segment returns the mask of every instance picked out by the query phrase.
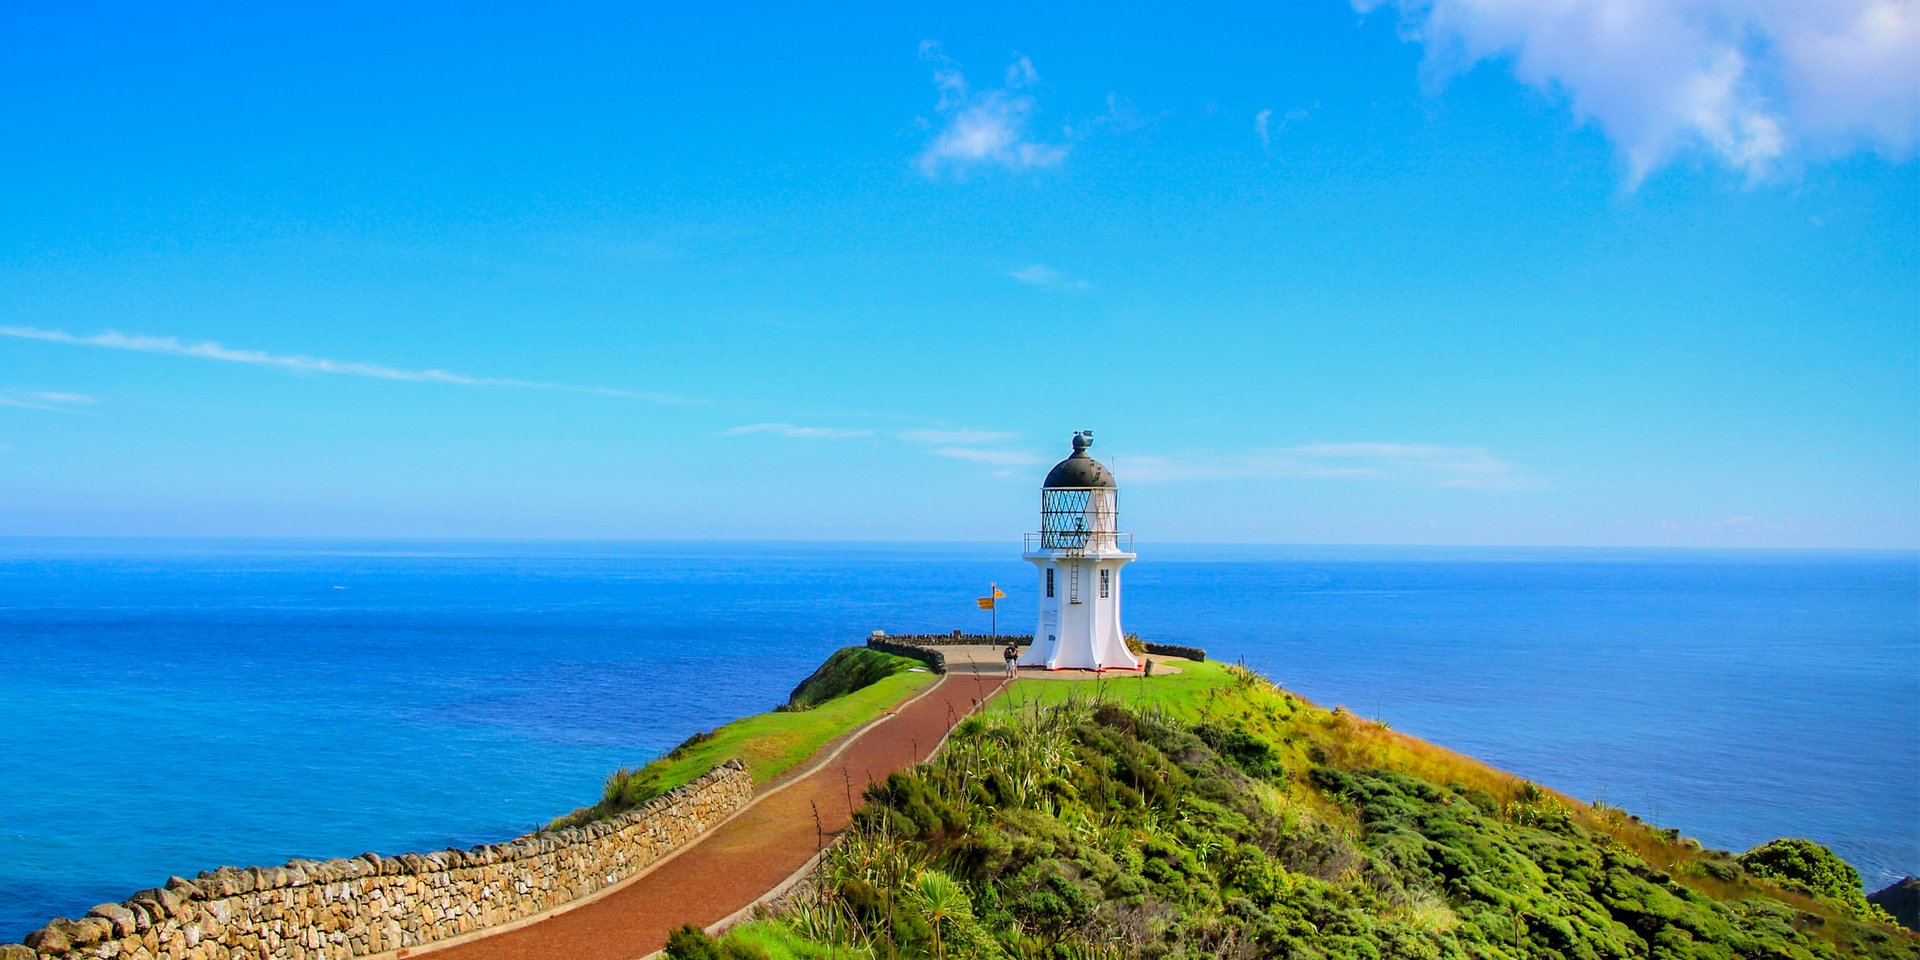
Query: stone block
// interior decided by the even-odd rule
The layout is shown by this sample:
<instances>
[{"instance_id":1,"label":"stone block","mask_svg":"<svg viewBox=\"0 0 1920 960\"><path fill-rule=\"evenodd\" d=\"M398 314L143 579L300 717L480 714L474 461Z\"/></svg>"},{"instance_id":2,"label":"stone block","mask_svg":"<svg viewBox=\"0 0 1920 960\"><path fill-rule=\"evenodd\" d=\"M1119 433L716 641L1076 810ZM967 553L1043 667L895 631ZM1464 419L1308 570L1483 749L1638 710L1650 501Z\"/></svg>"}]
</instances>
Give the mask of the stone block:
<instances>
[{"instance_id":1,"label":"stone block","mask_svg":"<svg viewBox=\"0 0 1920 960\"><path fill-rule=\"evenodd\" d=\"M25 945L43 954L63 954L70 950L73 945L67 931L71 921L66 918L56 918L45 926L28 934L24 941Z\"/></svg>"},{"instance_id":2,"label":"stone block","mask_svg":"<svg viewBox=\"0 0 1920 960\"><path fill-rule=\"evenodd\" d=\"M128 937L138 933L139 923L134 911L121 904L115 903L103 903L92 908L88 915L106 920L111 926L113 934L116 938Z\"/></svg>"}]
</instances>

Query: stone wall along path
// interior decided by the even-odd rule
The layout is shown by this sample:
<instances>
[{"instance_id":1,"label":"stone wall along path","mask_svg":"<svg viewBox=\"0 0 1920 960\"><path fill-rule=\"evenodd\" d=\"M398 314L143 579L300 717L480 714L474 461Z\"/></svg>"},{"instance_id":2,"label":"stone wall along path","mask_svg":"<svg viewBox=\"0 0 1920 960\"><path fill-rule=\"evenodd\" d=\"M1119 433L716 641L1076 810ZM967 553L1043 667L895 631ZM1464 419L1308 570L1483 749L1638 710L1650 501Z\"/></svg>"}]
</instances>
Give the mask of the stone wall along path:
<instances>
[{"instance_id":1,"label":"stone wall along path","mask_svg":"<svg viewBox=\"0 0 1920 960\"><path fill-rule=\"evenodd\" d=\"M591 896L641 873L749 804L754 790L749 772L736 759L619 817L560 831L526 836L507 843L384 858L371 854L331 861L294 860L282 867L222 868L190 879L174 877L163 887L142 891L120 904L101 904L80 920L60 919L28 935L25 945L0 945L0 960L115 958L122 960L348 960L416 948L522 920Z\"/></svg>"}]
</instances>

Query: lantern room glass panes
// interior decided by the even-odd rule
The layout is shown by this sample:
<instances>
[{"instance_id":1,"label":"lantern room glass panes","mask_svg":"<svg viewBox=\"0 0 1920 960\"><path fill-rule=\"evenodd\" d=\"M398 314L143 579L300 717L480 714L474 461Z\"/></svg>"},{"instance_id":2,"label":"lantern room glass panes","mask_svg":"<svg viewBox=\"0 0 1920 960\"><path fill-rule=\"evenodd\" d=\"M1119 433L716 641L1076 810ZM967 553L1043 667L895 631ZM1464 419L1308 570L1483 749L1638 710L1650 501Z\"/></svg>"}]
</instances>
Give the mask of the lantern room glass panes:
<instances>
[{"instance_id":1,"label":"lantern room glass panes","mask_svg":"<svg viewBox=\"0 0 1920 960\"><path fill-rule=\"evenodd\" d=\"M1042 493L1041 530L1042 549L1069 551L1114 550L1117 546L1115 533L1118 529L1115 491L1111 489L1044 489Z\"/></svg>"}]
</instances>

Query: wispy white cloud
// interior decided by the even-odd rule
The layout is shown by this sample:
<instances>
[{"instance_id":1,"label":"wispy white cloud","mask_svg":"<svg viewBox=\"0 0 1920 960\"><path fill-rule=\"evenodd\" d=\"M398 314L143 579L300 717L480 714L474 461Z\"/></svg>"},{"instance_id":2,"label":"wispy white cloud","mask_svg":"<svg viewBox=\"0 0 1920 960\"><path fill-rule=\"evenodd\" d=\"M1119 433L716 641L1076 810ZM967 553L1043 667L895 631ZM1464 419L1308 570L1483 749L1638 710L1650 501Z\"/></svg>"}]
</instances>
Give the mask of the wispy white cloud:
<instances>
[{"instance_id":1,"label":"wispy white cloud","mask_svg":"<svg viewBox=\"0 0 1920 960\"><path fill-rule=\"evenodd\" d=\"M1085 279L1072 277L1053 267L1044 264L1034 263L1009 272L1008 276L1021 283L1043 289L1067 292L1084 292L1091 289L1091 283Z\"/></svg>"},{"instance_id":2,"label":"wispy white cloud","mask_svg":"<svg viewBox=\"0 0 1920 960\"><path fill-rule=\"evenodd\" d=\"M1800 149L1831 156L1864 149L1903 159L1920 139L1920 4L1910 0L1563 0L1351 0L1362 13L1387 5L1398 11L1404 35L1425 45L1427 79L1441 82L1483 60L1507 60L1519 81L1567 98L1577 117L1596 123L1623 155L1632 185L1686 150L1702 150L1752 180L1774 174Z\"/></svg>"},{"instance_id":3,"label":"wispy white cloud","mask_svg":"<svg viewBox=\"0 0 1920 960\"><path fill-rule=\"evenodd\" d=\"M722 431L727 436L767 435L795 439L840 440L871 438L894 441L920 448L930 455L1000 466L1022 466L1040 462L1040 458L1028 452L1009 448L1008 444L1018 440L1019 434L1002 431L932 428L884 431L866 428L809 425L805 426L784 422L767 422L738 426Z\"/></svg>"},{"instance_id":4,"label":"wispy white cloud","mask_svg":"<svg viewBox=\"0 0 1920 960\"><path fill-rule=\"evenodd\" d=\"M1028 453L1007 450L949 446L930 450L935 455L945 457L1002 466L1016 466L1040 463L1040 458Z\"/></svg>"},{"instance_id":5,"label":"wispy white cloud","mask_svg":"<svg viewBox=\"0 0 1920 960\"><path fill-rule=\"evenodd\" d=\"M28 400L0 395L0 407L46 411L51 412L73 412L71 409L49 404L35 402Z\"/></svg>"},{"instance_id":6,"label":"wispy white cloud","mask_svg":"<svg viewBox=\"0 0 1920 960\"><path fill-rule=\"evenodd\" d=\"M1106 96L1106 109L1100 114L1064 125L1063 130L1066 139L1072 143L1099 133L1128 133L1148 126L1160 118L1145 113L1131 100L1116 91L1109 91Z\"/></svg>"},{"instance_id":7,"label":"wispy white cloud","mask_svg":"<svg viewBox=\"0 0 1920 960\"><path fill-rule=\"evenodd\" d=\"M90 405L98 403L98 398L85 394L64 392L40 391L30 394L31 398L48 403L72 405Z\"/></svg>"},{"instance_id":8,"label":"wispy white cloud","mask_svg":"<svg viewBox=\"0 0 1920 960\"><path fill-rule=\"evenodd\" d=\"M944 174L963 175L976 168L995 167L1019 172L1056 166L1065 160L1071 147L1063 142L1046 142L1032 135L1028 128L1038 104L1029 91L1040 79L1030 60L1020 55L1006 70L1002 87L975 91L954 61L947 57L933 40L921 43L919 56L936 64L933 80L938 94L933 138L915 161L922 174L934 179Z\"/></svg>"},{"instance_id":9,"label":"wispy white cloud","mask_svg":"<svg viewBox=\"0 0 1920 960\"><path fill-rule=\"evenodd\" d=\"M1148 481L1211 479L1312 479L1390 481L1459 489L1523 489L1538 485L1516 464L1491 454L1485 448L1369 441L1357 441L1268 448L1214 457L1129 457L1126 462L1127 478Z\"/></svg>"},{"instance_id":10,"label":"wispy white cloud","mask_svg":"<svg viewBox=\"0 0 1920 960\"><path fill-rule=\"evenodd\" d=\"M1311 115L1310 111L1303 107L1288 108L1280 117L1278 124L1274 124L1274 111L1270 108L1263 108L1254 115L1254 130L1264 150L1270 148L1272 136L1287 129L1294 124L1307 120Z\"/></svg>"},{"instance_id":11,"label":"wispy white cloud","mask_svg":"<svg viewBox=\"0 0 1920 960\"><path fill-rule=\"evenodd\" d=\"M1032 86L1039 82L1039 77L1030 59L1024 55L1016 54L1016 60L1006 69L1004 81L1006 89L1013 90Z\"/></svg>"},{"instance_id":12,"label":"wispy white cloud","mask_svg":"<svg viewBox=\"0 0 1920 960\"><path fill-rule=\"evenodd\" d=\"M1006 432L961 429L957 430L924 429L902 431L896 434L898 438L911 443L943 445L978 445L1002 443L1018 438L1018 434Z\"/></svg>"},{"instance_id":13,"label":"wispy white cloud","mask_svg":"<svg viewBox=\"0 0 1920 960\"><path fill-rule=\"evenodd\" d=\"M77 335L65 331L0 325L0 336L65 344L269 367L300 373L336 375L402 381L583 393L669 404L683 404L690 401L670 395L613 388L495 377L472 376L438 369L406 369L364 362L335 360L299 354L276 354L257 350L228 347L210 340L191 342L168 336L129 335L114 331L90 335Z\"/></svg>"},{"instance_id":14,"label":"wispy white cloud","mask_svg":"<svg viewBox=\"0 0 1920 960\"><path fill-rule=\"evenodd\" d=\"M89 412L86 408L98 403L98 399L89 395L68 392L35 391L31 392L0 392L0 407L4 407L62 413L84 413Z\"/></svg>"},{"instance_id":15,"label":"wispy white cloud","mask_svg":"<svg viewBox=\"0 0 1920 960\"><path fill-rule=\"evenodd\" d=\"M734 427L723 431L724 435L734 436L760 434L769 434L787 438L802 439L847 439L873 436L877 432L869 429L805 426L782 422L764 422Z\"/></svg>"},{"instance_id":16,"label":"wispy white cloud","mask_svg":"<svg viewBox=\"0 0 1920 960\"><path fill-rule=\"evenodd\" d=\"M1760 518L1750 515L1741 514L1721 518L1682 520L1665 519L1659 522L1660 528L1672 532L1742 532L1761 533L1798 532L1811 527L1791 519L1777 520Z\"/></svg>"}]
</instances>

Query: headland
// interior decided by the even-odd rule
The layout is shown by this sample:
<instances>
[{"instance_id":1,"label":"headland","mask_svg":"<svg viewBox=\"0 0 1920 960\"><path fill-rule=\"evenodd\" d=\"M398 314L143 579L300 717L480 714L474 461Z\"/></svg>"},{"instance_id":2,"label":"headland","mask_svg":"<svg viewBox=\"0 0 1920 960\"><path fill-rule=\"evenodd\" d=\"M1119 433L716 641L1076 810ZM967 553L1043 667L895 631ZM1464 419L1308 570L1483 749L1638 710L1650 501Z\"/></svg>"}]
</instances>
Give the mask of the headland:
<instances>
[{"instance_id":1,"label":"headland","mask_svg":"<svg viewBox=\"0 0 1920 960\"><path fill-rule=\"evenodd\" d=\"M1645 956L1920 957L1920 941L1865 901L1857 875L1817 844L1716 852L1616 808L1579 801L1339 709L1317 707L1250 671L1189 648L1143 648L1160 669L1150 674L1035 674L1004 686L997 638L879 636L835 654L779 709L695 737L655 763L611 776L603 799L511 843L429 853L207 871L49 925L0 957L319 958L634 957L665 946L669 957L1361 956Z\"/></svg>"}]
</instances>

